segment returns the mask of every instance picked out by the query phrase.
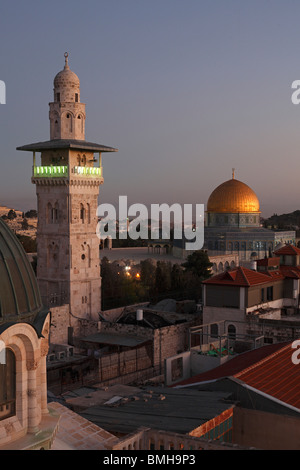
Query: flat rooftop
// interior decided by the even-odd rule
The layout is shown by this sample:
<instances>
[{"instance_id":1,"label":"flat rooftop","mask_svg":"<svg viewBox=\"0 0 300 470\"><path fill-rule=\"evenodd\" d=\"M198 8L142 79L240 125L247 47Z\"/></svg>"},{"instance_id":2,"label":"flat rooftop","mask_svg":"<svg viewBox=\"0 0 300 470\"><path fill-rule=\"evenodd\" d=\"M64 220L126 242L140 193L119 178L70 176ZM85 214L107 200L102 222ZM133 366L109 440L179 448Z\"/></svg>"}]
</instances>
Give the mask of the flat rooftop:
<instances>
[{"instance_id":1,"label":"flat rooftop","mask_svg":"<svg viewBox=\"0 0 300 470\"><path fill-rule=\"evenodd\" d=\"M229 400L229 392L220 392L202 391L170 388L152 386L141 389L138 393L136 390L132 396L128 395L122 399L122 394L119 395L119 399L110 403L92 406L80 412L81 416L112 434L128 434L135 431L141 427L148 427L159 430L184 434L189 433L208 421L218 416L225 411L234 407L234 403Z\"/></svg>"}]
</instances>

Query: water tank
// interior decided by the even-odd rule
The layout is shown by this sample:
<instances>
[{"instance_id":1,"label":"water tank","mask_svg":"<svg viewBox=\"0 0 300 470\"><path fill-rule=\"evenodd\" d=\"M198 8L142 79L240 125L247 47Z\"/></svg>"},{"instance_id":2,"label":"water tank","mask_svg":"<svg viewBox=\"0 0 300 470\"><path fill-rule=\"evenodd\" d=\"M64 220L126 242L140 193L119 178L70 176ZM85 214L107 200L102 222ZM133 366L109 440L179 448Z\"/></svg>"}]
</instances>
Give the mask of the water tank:
<instances>
[{"instance_id":1,"label":"water tank","mask_svg":"<svg viewBox=\"0 0 300 470\"><path fill-rule=\"evenodd\" d=\"M255 261L251 261L250 264L250 269L255 270L256 272L257 268L257 262Z\"/></svg>"},{"instance_id":2,"label":"water tank","mask_svg":"<svg viewBox=\"0 0 300 470\"><path fill-rule=\"evenodd\" d=\"M143 311L142 309L138 309L136 313L136 317L137 321L142 321L143 319Z\"/></svg>"}]
</instances>

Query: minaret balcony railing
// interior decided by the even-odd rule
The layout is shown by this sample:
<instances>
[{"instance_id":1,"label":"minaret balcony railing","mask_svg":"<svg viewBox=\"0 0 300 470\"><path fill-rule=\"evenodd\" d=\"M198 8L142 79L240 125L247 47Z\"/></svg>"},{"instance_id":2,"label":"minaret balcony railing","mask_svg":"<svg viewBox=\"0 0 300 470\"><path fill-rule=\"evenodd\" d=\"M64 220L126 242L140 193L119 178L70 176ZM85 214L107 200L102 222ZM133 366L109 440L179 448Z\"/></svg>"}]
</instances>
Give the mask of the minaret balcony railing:
<instances>
[{"instance_id":1,"label":"minaret balcony railing","mask_svg":"<svg viewBox=\"0 0 300 470\"><path fill-rule=\"evenodd\" d=\"M55 178L59 177L66 178L69 176L69 171L68 166L56 166L50 165L52 166L33 166L33 177L50 178ZM90 177L102 177L103 172L102 167L92 167L76 166L71 169L72 174L77 176Z\"/></svg>"},{"instance_id":2,"label":"minaret balcony railing","mask_svg":"<svg viewBox=\"0 0 300 470\"><path fill-rule=\"evenodd\" d=\"M79 176L96 177L102 177L102 167L91 167L79 166L75 166L73 169L74 173Z\"/></svg>"},{"instance_id":3,"label":"minaret balcony railing","mask_svg":"<svg viewBox=\"0 0 300 470\"><path fill-rule=\"evenodd\" d=\"M64 178L68 177L68 166L54 166L50 165L52 166L34 166L33 169L33 177L43 177L47 178L52 177L50 178L64 177Z\"/></svg>"}]
</instances>

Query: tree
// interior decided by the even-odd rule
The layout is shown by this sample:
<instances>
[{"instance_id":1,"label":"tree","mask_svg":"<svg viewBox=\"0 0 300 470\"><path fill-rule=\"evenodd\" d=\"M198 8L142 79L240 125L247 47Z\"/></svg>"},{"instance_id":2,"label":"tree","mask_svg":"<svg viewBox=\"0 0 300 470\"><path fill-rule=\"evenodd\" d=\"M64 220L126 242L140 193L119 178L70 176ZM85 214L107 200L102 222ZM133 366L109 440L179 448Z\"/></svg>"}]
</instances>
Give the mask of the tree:
<instances>
[{"instance_id":1,"label":"tree","mask_svg":"<svg viewBox=\"0 0 300 470\"><path fill-rule=\"evenodd\" d=\"M163 261L158 261L157 264L155 274L155 292L158 293L167 293L171 288L171 263L161 262Z\"/></svg>"},{"instance_id":2,"label":"tree","mask_svg":"<svg viewBox=\"0 0 300 470\"><path fill-rule=\"evenodd\" d=\"M24 218L21 223L22 230L28 230L29 225L27 220L28 219Z\"/></svg>"},{"instance_id":3,"label":"tree","mask_svg":"<svg viewBox=\"0 0 300 470\"><path fill-rule=\"evenodd\" d=\"M147 260L143 260L140 262L141 272L141 281L144 286L149 288L153 288L155 281L155 274L156 268L154 264L151 259L145 259Z\"/></svg>"},{"instance_id":4,"label":"tree","mask_svg":"<svg viewBox=\"0 0 300 470\"><path fill-rule=\"evenodd\" d=\"M11 220L17 217L16 212L12 209L10 210L9 211L7 215L8 219Z\"/></svg>"},{"instance_id":5,"label":"tree","mask_svg":"<svg viewBox=\"0 0 300 470\"><path fill-rule=\"evenodd\" d=\"M33 209L30 210L25 213L25 217L28 218L36 218L37 216L37 210Z\"/></svg>"},{"instance_id":6,"label":"tree","mask_svg":"<svg viewBox=\"0 0 300 470\"><path fill-rule=\"evenodd\" d=\"M209 260L207 253L203 250L198 250L189 255L188 256L186 262L182 264L186 271L191 273L199 279L202 280L208 279L211 275L211 268L213 264Z\"/></svg>"},{"instance_id":7,"label":"tree","mask_svg":"<svg viewBox=\"0 0 300 470\"><path fill-rule=\"evenodd\" d=\"M23 246L25 252L30 253L36 253L37 251L37 246L36 239L34 239L28 236L22 235L17 234L17 237Z\"/></svg>"}]
</instances>

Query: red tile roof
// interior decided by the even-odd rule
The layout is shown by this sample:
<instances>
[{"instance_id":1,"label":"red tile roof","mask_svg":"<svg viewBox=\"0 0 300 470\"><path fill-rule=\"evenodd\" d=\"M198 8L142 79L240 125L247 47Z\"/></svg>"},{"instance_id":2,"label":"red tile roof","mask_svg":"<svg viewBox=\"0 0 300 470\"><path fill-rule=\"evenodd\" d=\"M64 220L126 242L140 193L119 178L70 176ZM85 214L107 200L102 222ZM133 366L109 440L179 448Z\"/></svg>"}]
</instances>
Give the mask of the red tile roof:
<instances>
[{"instance_id":1,"label":"red tile roof","mask_svg":"<svg viewBox=\"0 0 300 470\"><path fill-rule=\"evenodd\" d=\"M270 258L265 258L257 260L257 266L279 266L280 261L280 257L268 257Z\"/></svg>"},{"instance_id":2,"label":"red tile roof","mask_svg":"<svg viewBox=\"0 0 300 470\"><path fill-rule=\"evenodd\" d=\"M286 245L276 251L276 248L274 252L277 255L275 256L286 255L300 255L300 249L294 246L294 245L289 244L287 245Z\"/></svg>"},{"instance_id":3,"label":"red tile roof","mask_svg":"<svg viewBox=\"0 0 300 470\"><path fill-rule=\"evenodd\" d=\"M285 279L282 273L278 271L263 273L259 272L246 268L240 266L232 270L227 271L216 275L202 282L204 284L224 285L241 286L248 287L259 284L268 283L273 280Z\"/></svg>"},{"instance_id":4,"label":"red tile roof","mask_svg":"<svg viewBox=\"0 0 300 470\"><path fill-rule=\"evenodd\" d=\"M279 268L281 272L285 278L289 278L300 279L300 267L298 266L289 266L281 265Z\"/></svg>"},{"instance_id":5,"label":"red tile roof","mask_svg":"<svg viewBox=\"0 0 300 470\"><path fill-rule=\"evenodd\" d=\"M300 408L300 365L293 364L292 359L292 355L296 350L291 348L292 342L284 347L245 370L235 374L235 377L254 388L294 407Z\"/></svg>"},{"instance_id":6,"label":"red tile roof","mask_svg":"<svg viewBox=\"0 0 300 470\"><path fill-rule=\"evenodd\" d=\"M207 381L211 381L226 377L233 376L238 373L247 369L263 359L269 356L283 347L282 346L290 343L275 343L277 344L266 345L259 348L248 351L240 354L221 365L215 368L194 376L188 379L182 381L174 385L175 387L179 385L192 385L203 382Z\"/></svg>"},{"instance_id":7,"label":"red tile roof","mask_svg":"<svg viewBox=\"0 0 300 470\"><path fill-rule=\"evenodd\" d=\"M287 404L300 409L300 365L293 364L292 359L292 355L296 350L292 348L292 342L287 343L278 343L261 347L241 354L218 367L175 384L174 386L190 386L227 377L234 377L257 390L266 394Z\"/></svg>"}]
</instances>

